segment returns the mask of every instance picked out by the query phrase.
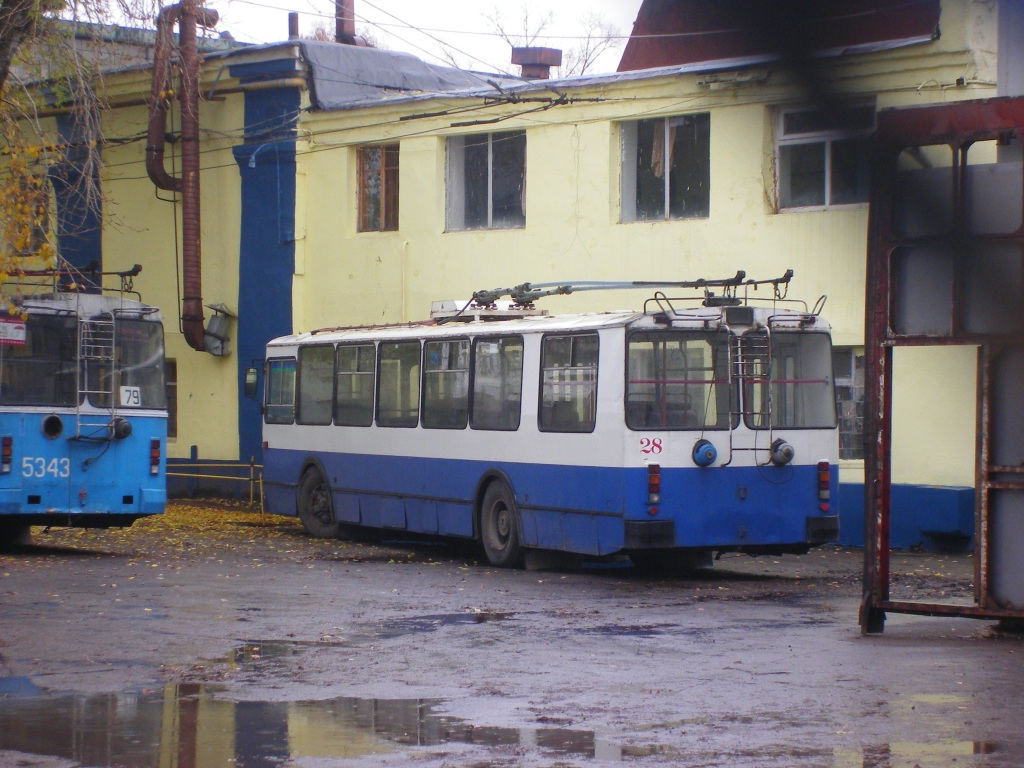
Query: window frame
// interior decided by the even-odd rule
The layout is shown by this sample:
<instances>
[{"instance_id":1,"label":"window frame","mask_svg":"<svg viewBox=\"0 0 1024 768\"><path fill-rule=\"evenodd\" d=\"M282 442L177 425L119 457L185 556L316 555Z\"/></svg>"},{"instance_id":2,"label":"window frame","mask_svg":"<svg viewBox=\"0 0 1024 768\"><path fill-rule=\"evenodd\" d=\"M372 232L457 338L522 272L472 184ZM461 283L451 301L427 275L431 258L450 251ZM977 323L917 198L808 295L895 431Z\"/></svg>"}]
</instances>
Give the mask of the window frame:
<instances>
[{"instance_id":1,"label":"window frame","mask_svg":"<svg viewBox=\"0 0 1024 768\"><path fill-rule=\"evenodd\" d=\"M571 332L566 330L544 334L541 338L540 353L537 425L539 432L572 434L593 433L597 427L598 397L598 388L600 369L600 334L596 331ZM577 341L583 339L595 341L595 347L592 379L588 381L553 382L557 384L568 384L570 391L582 384L590 386L592 399L589 420L585 421L580 418L580 429L570 429L559 427L554 418L554 409L546 406L549 400L545 397L546 391L546 371L555 369L545 365L548 343L558 339L570 339L570 366L560 366L560 370L585 370L588 366L571 364L575 357L575 345ZM575 397L561 402L575 403L579 398ZM545 423L550 417L551 423Z\"/></svg>"},{"instance_id":2,"label":"window frame","mask_svg":"<svg viewBox=\"0 0 1024 768\"><path fill-rule=\"evenodd\" d=\"M399 195L400 145L396 143L356 146L357 190L357 232L382 232L397 231L399 227ZM378 155L376 167L371 167L371 157ZM372 178L376 182L376 188L370 183Z\"/></svg>"},{"instance_id":3,"label":"window frame","mask_svg":"<svg viewBox=\"0 0 1024 768\"><path fill-rule=\"evenodd\" d=\"M420 421L424 429L467 429L470 411L472 362L471 357L471 341L469 337L460 336L447 338L427 339L422 346L423 361L421 367L422 382L420 389L421 402L420 409ZM456 351L456 358L453 362L450 356L446 362L458 365L464 363L465 367L432 367L430 357L434 347L439 347L450 344L451 350ZM457 390L461 382L463 392L460 398L452 397L445 400L432 399L432 390L436 384L443 389L448 385L439 383L443 377L453 379L453 386ZM454 406L454 408L437 408L442 401ZM447 424L445 418L455 415L456 419ZM455 345L464 345L464 350L455 349Z\"/></svg>"},{"instance_id":4,"label":"window frame","mask_svg":"<svg viewBox=\"0 0 1024 768\"><path fill-rule=\"evenodd\" d=\"M334 415L336 350L334 344L305 344L299 347L297 353L294 420L296 424L307 426L326 426L332 424ZM309 420L304 416L303 411L304 384L308 383L312 380L306 377L305 369L307 365L303 358L321 350L330 352L329 360L330 397L326 406L319 406L327 417L316 420Z\"/></svg>"},{"instance_id":5,"label":"window frame","mask_svg":"<svg viewBox=\"0 0 1024 768\"><path fill-rule=\"evenodd\" d=\"M290 425L295 423L297 375L298 363L296 355L279 357L267 358L265 365L263 409L264 423ZM291 381L290 395L291 401L271 402L271 395L278 390L274 383L287 379ZM275 409L287 409L287 416L276 416L272 417L271 413L276 413ZM284 378L275 377L273 368L280 368ZM286 394L285 390L281 389L282 394Z\"/></svg>"},{"instance_id":6,"label":"window frame","mask_svg":"<svg viewBox=\"0 0 1024 768\"><path fill-rule=\"evenodd\" d=\"M711 112L698 112L637 120L624 121L619 124L620 138L620 186L619 223L700 220L710 218L711 180ZM644 124L652 124L652 142L657 134L656 123L661 123L660 153L663 170L661 176L661 211L658 215L640 213L639 189L642 183L640 133ZM705 141L700 148L700 157L687 168L676 169L671 159L675 152L676 142L672 138L672 130L689 127L694 133L694 139L700 139L703 133ZM679 184L693 183L703 190L699 195L701 199L692 212L684 208L683 212L673 212L673 186L681 172L699 174L699 178L689 179L684 175ZM658 162L655 157L657 147L652 143L650 163ZM682 195L675 195L686 204Z\"/></svg>"},{"instance_id":7,"label":"window frame","mask_svg":"<svg viewBox=\"0 0 1024 768\"><path fill-rule=\"evenodd\" d=\"M423 346L421 338L414 339L384 339L379 341L377 345L375 400L374 412L375 416L374 425L383 428L415 428L419 426L422 391L423 361ZM396 412L400 414L392 419L382 419L381 414L383 401L382 390L389 380L384 374L385 361L389 362L393 359L385 356L385 350L390 347L413 346L417 347L416 364L416 375L408 379L409 384L415 381L416 391L403 399L400 392L396 390L398 397L395 404L400 406L404 403L414 403L415 412L413 416L401 416L400 408ZM399 378L397 384L400 388L403 382ZM401 358L395 358L400 362Z\"/></svg>"},{"instance_id":8,"label":"window frame","mask_svg":"<svg viewBox=\"0 0 1024 768\"><path fill-rule=\"evenodd\" d=\"M358 427L372 427L375 411L377 367L376 363L377 357L376 345L372 342L350 342L338 344L335 350L334 375L334 395L332 409L333 422L335 426ZM361 420L343 418L339 410L342 403L341 393L342 389L340 379L344 375L352 378L352 384L358 383L360 376L370 376L369 399L369 410L365 418ZM355 350L356 360L356 370L341 372L340 367L340 358L345 350ZM363 354L366 349L371 350L372 356L370 370L362 370ZM363 404L353 398L350 402L357 407Z\"/></svg>"},{"instance_id":9,"label":"window frame","mask_svg":"<svg viewBox=\"0 0 1024 768\"><path fill-rule=\"evenodd\" d=\"M453 232L504 229L522 229L526 227L526 176L528 152L527 134L522 128L517 130L449 136L446 141L445 216L445 232ZM512 160L518 163L518 211L510 216L497 216L495 190L496 184L496 165L495 142L505 140L516 141L511 152L521 154L521 159L510 153ZM472 179L467 179L471 164L466 159L467 144L475 140L477 148L481 139L486 139L486 167L484 171L486 186L486 221L482 223L467 223L472 214L468 211L467 200L470 196ZM518 149L520 139L522 146Z\"/></svg>"},{"instance_id":10,"label":"window frame","mask_svg":"<svg viewBox=\"0 0 1024 768\"><path fill-rule=\"evenodd\" d=\"M471 360L471 389L469 425L471 429L486 431L516 431L520 428L522 420L523 390L523 381L525 357L525 340L522 334L495 335L477 336L472 339ZM494 426L500 419L494 418L494 413L490 414L491 421L487 421L481 418L482 414L478 412L478 405L483 399L478 389L478 380L482 378L478 369L479 349L480 344L508 342L509 341L518 342L519 349L518 372L518 399L514 412L514 424L511 419L506 426ZM507 418L508 414L513 413L512 409L505 409L498 415ZM501 403L508 403L508 395L498 398Z\"/></svg>"},{"instance_id":11,"label":"window frame","mask_svg":"<svg viewBox=\"0 0 1024 768\"><path fill-rule=\"evenodd\" d=\"M799 212L859 208L867 207L869 200L868 175L870 171L867 150L874 131L876 109L873 102L857 102L844 105L834 118L834 122L829 126L830 117L819 106L797 106L778 109L775 114L775 144L774 148L776 212ZM817 146L821 146L823 154L821 184L822 202L793 204L787 201L792 197L792 175L786 172L787 164L784 159L784 148ZM863 183L860 199L833 203L836 159L835 146L842 143L858 143L863 154L853 174ZM818 113L819 126L804 129L786 130L787 118L797 115L813 116ZM866 122L854 127L844 126L842 121L849 119L856 124L858 113L867 111L871 114L870 125Z\"/></svg>"}]
</instances>

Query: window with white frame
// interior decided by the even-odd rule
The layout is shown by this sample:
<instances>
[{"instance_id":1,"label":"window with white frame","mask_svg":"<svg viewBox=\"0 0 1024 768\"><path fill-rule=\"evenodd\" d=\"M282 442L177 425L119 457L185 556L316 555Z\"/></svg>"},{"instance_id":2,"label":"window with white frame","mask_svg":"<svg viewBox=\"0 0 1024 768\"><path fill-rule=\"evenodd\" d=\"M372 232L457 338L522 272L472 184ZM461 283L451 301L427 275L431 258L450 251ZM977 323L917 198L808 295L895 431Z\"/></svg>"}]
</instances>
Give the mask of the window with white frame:
<instances>
[{"instance_id":1,"label":"window with white frame","mask_svg":"<svg viewBox=\"0 0 1024 768\"><path fill-rule=\"evenodd\" d=\"M478 229L525 228L525 196L526 132L520 130L449 137L447 141L447 193L446 230L451 231Z\"/></svg>"},{"instance_id":2,"label":"window with white frame","mask_svg":"<svg viewBox=\"0 0 1024 768\"><path fill-rule=\"evenodd\" d=\"M869 196L869 168L870 136L874 129L874 106L861 104L827 109L819 108L783 110L779 112L776 133L777 192L779 209L827 208L837 206L867 203Z\"/></svg>"},{"instance_id":3,"label":"window with white frame","mask_svg":"<svg viewBox=\"0 0 1024 768\"><path fill-rule=\"evenodd\" d=\"M840 459L860 460L864 458L865 376L865 361L863 349L850 347L834 347L833 352L833 366L835 381L836 405L839 427Z\"/></svg>"},{"instance_id":4,"label":"window with white frame","mask_svg":"<svg viewBox=\"0 0 1024 768\"><path fill-rule=\"evenodd\" d=\"M624 122L620 127L622 147L621 194L621 221L626 222L708 217L710 205L710 115L705 113Z\"/></svg>"}]
</instances>

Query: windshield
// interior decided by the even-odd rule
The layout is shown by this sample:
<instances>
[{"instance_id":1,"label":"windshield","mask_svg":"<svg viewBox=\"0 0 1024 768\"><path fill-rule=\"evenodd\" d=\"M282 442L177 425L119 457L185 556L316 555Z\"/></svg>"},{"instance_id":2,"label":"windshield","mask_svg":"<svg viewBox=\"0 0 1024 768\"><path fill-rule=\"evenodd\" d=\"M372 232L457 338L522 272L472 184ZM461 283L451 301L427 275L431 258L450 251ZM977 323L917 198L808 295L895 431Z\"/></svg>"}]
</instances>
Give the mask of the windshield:
<instances>
[{"instance_id":1,"label":"windshield","mask_svg":"<svg viewBox=\"0 0 1024 768\"><path fill-rule=\"evenodd\" d=\"M659 429L724 429L729 427L731 402L728 369L728 335L723 332L688 331L668 330L632 334L628 340L626 399L626 423L629 428L638 430Z\"/></svg>"},{"instance_id":2,"label":"windshield","mask_svg":"<svg viewBox=\"0 0 1024 768\"><path fill-rule=\"evenodd\" d=\"M72 316L36 315L23 320L12 317L0 317L0 405L72 406L76 405L76 321Z\"/></svg>"},{"instance_id":3,"label":"windshield","mask_svg":"<svg viewBox=\"0 0 1024 768\"><path fill-rule=\"evenodd\" d=\"M776 332L769 337L763 330L746 333L741 339L745 355L742 364L746 424L752 428L818 428L835 427L836 419L830 336L819 332Z\"/></svg>"},{"instance_id":4,"label":"windshield","mask_svg":"<svg viewBox=\"0 0 1024 768\"><path fill-rule=\"evenodd\" d=\"M103 351L105 342L109 344L109 331L106 331L106 340L102 338L104 331L96 329L91 348L97 359L86 360L85 369L89 402L96 407L110 408L112 394L117 408L137 408L166 409L166 390L164 380L164 354L162 325L157 322L119 318L115 321L114 374L112 379L110 363ZM95 318L101 324L110 318Z\"/></svg>"}]
</instances>

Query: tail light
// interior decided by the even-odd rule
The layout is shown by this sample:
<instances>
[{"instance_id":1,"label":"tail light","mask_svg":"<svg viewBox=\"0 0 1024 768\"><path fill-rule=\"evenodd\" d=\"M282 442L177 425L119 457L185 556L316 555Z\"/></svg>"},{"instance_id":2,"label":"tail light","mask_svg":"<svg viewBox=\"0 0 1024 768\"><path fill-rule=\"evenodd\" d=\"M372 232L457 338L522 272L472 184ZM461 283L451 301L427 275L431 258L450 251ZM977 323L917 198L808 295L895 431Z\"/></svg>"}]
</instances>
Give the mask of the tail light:
<instances>
[{"instance_id":1,"label":"tail light","mask_svg":"<svg viewBox=\"0 0 1024 768\"><path fill-rule=\"evenodd\" d=\"M3 436L0 440L0 474L7 474L11 472L13 449L13 438L10 436Z\"/></svg>"},{"instance_id":2,"label":"tail light","mask_svg":"<svg viewBox=\"0 0 1024 768\"><path fill-rule=\"evenodd\" d=\"M661 499L661 484L660 465L656 464L649 464L647 467L648 476L647 477L647 489L648 493L647 502L650 505L655 505L660 503ZM656 514L658 509L649 510L651 514Z\"/></svg>"},{"instance_id":3,"label":"tail light","mask_svg":"<svg viewBox=\"0 0 1024 768\"><path fill-rule=\"evenodd\" d=\"M157 438L150 441L150 474L153 475L159 474L161 453L160 442Z\"/></svg>"},{"instance_id":4,"label":"tail light","mask_svg":"<svg viewBox=\"0 0 1024 768\"><path fill-rule=\"evenodd\" d=\"M830 493L830 465L828 461L822 461L817 463L817 477L819 508L821 512L827 512L829 509Z\"/></svg>"}]
</instances>

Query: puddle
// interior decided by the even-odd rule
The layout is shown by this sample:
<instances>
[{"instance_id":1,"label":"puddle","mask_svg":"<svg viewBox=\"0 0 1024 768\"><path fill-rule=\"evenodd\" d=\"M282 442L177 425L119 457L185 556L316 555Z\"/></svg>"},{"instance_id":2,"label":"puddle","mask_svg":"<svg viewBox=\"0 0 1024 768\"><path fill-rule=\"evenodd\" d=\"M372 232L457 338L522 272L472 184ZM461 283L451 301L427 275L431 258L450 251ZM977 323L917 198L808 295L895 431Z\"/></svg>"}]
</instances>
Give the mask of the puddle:
<instances>
[{"instance_id":1,"label":"puddle","mask_svg":"<svg viewBox=\"0 0 1024 768\"><path fill-rule=\"evenodd\" d=\"M436 712L440 701L427 699L403 700L340 698L322 701L278 702L238 702L216 698L224 690L201 684L177 684L113 694L61 694L40 689L24 678L0 679L0 749L73 760L81 765L140 768L159 768L170 765L264 768L303 758L352 758L394 752L412 747L451 744L470 744L480 746L534 748L546 754L619 760L623 755L618 746L602 743L593 732L563 728L520 729L480 726Z\"/></svg>"}]
</instances>

